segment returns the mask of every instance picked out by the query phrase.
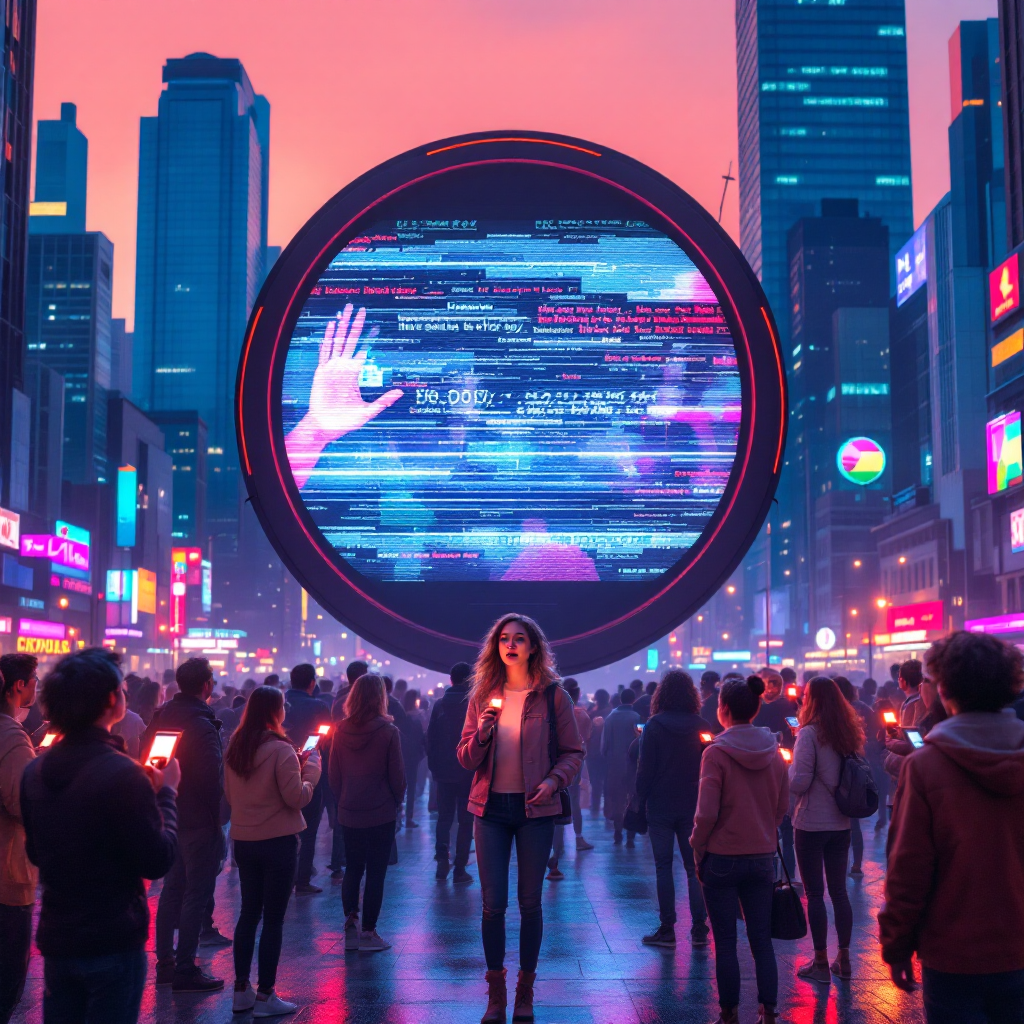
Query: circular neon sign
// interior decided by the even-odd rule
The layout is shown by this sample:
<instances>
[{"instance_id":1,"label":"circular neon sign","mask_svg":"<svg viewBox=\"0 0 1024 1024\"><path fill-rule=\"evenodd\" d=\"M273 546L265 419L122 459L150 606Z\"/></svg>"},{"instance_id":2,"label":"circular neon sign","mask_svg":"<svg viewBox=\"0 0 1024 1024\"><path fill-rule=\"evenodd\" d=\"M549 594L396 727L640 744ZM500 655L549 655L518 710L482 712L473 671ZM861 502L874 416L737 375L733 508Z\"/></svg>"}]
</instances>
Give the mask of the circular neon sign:
<instances>
[{"instance_id":1,"label":"circular neon sign","mask_svg":"<svg viewBox=\"0 0 1024 1024\"><path fill-rule=\"evenodd\" d=\"M877 481L883 474L886 463L885 452L878 443L868 437L855 437L845 442L840 448L837 454L837 466L841 475L854 484L867 485Z\"/></svg>"},{"instance_id":2,"label":"circular neon sign","mask_svg":"<svg viewBox=\"0 0 1024 1024\"><path fill-rule=\"evenodd\" d=\"M412 151L381 165L344 189L306 224L275 264L253 309L238 371L236 417L243 474L255 511L280 556L319 603L361 636L414 662L441 669L471 657L490 620L512 608L537 617L552 640L563 672L583 671L627 655L672 629L712 594L743 556L765 517L778 477L785 437L786 393L777 335L760 285L733 243L697 203L657 173L618 153L561 135L467 135Z\"/></svg>"}]
</instances>

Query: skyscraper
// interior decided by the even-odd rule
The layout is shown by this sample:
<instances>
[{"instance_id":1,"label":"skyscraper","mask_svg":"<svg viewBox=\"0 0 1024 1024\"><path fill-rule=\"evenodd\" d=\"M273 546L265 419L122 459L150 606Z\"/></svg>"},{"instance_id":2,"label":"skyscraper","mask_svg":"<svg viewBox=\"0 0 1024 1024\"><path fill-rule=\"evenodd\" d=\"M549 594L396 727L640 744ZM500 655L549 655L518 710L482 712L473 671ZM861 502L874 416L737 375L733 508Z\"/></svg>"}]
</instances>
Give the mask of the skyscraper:
<instances>
[{"instance_id":1,"label":"skyscraper","mask_svg":"<svg viewBox=\"0 0 1024 1024\"><path fill-rule=\"evenodd\" d=\"M5 33L0 104L3 159L0 163L0 193L5 197L0 207L0 464L3 468L3 503L23 510L27 504L30 403L24 393L24 303L30 161L36 0L10 0L4 6Z\"/></svg>"},{"instance_id":2,"label":"skyscraper","mask_svg":"<svg viewBox=\"0 0 1024 1024\"><path fill-rule=\"evenodd\" d=\"M146 410L196 409L208 428L209 480L208 525L219 553L231 553L236 538L240 495L233 411L235 373L247 319L263 276L266 253L269 103L255 92L240 61L196 53L166 63L157 116L141 119L135 333L133 348L133 398Z\"/></svg>"},{"instance_id":3,"label":"skyscraper","mask_svg":"<svg viewBox=\"0 0 1024 1024\"><path fill-rule=\"evenodd\" d=\"M165 440L165 451L171 456L173 480L173 515L172 538L177 545L191 547L199 546L205 549L207 539L206 520L208 445L207 426L194 410L180 411L153 411L148 416L162 429Z\"/></svg>"},{"instance_id":4,"label":"skyscraper","mask_svg":"<svg viewBox=\"0 0 1024 1024\"><path fill-rule=\"evenodd\" d=\"M857 198L862 212L880 219L889 230L892 255L913 230L904 1L900 0L863 0L842 4L832 0L736 0L738 62L740 229L741 249L761 279L784 338L789 338L787 232L799 218L816 216L822 199L833 197Z\"/></svg>"},{"instance_id":5,"label":"skyscraper","mask_svg":"<svg viewBox=\"0 0 1024 1024\"><path fill-rule=\"evenodd\" d=\"M999 0L1000 53L1003 99L1003 121L1006 155L1005 169L1008 230L1008 249L1024 244L1024 0Z\"/></svg>"},{"instance_id":6,"label":"skyscraper","mask_svg":"<svg viewBox=\"0 0 1024 1024\"><path fill-rule=\"evenodd\" d=\"M75 104L66 102L61 104L60 120L40 120L37 129L37 157L34 201L30 205L29 229L31 233L83 233L86 229L87 173L88 143L86 136L76 127L77 109Z\"/></svg>"}]
</instances>

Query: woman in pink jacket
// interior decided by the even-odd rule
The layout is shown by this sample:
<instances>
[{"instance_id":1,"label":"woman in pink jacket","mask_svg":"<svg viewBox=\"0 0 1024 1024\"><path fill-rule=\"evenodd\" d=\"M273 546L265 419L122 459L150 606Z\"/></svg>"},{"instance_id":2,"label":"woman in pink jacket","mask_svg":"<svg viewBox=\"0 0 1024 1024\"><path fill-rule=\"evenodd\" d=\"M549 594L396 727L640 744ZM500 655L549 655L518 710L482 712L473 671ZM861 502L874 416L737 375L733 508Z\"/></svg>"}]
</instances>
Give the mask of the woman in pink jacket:
<instances>
[{"instance_id":1,"label":"woman in pink jacket","mask_svg":"<svg viewBox=\"0 0 1024 1024\"><path fill-rule=\"evenodd\" d=\"M765 684L757 675L745 679L730 680L721 687L717 715L724 730L706 748L702 758L697 810L690 840L715 940L716 974L721 1012L716 1024L737 1024L740 989L736 922L741 905L754 961L762 1024L775 1024L779 976L770 932L777 830L789 808L788 774L773 732L750 724L760 707Z\"/></svg>"}]
</instances>

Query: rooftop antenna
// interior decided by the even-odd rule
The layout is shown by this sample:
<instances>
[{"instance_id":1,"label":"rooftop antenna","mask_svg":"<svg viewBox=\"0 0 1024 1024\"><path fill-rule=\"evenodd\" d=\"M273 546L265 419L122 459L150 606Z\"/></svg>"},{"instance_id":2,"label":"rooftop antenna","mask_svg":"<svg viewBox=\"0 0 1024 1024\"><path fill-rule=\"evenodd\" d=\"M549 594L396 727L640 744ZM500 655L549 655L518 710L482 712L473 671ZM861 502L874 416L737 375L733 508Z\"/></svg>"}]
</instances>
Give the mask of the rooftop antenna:
<instances>
[{"instance_id":1,"label":"rooftop antenna","mask_svg":"<svg viewBox=\"0 0 1024 1024\"><path fill-rule=\"evenodd\" d=\"M737 179L731 175L732 162L730 160L727 174L723 176L724 184L718 217L718 222L720 225L724 208L724 204L729 183Z\"/></svg>"}]
</instances>

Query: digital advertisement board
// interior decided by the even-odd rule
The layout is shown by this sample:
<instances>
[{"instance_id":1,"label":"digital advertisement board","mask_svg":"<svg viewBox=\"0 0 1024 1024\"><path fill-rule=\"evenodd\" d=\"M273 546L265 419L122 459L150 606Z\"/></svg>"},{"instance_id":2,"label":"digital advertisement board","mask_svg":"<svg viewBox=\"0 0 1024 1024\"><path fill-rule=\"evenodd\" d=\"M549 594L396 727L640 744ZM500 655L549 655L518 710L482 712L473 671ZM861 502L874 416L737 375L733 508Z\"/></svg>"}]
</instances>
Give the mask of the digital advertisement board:
<instances>
[{"instance_id":1,"label":"digital advertisement board","mask_svg":"<svg viewBox=\"0 0 1024 1024\"><path fill-rule=\"evenodd\" d=\"M489 621L510 607L536 616L553 640L563 672L603 664L665 633L703 599L741 558L763 518L777 479L785 433L785 383L775 327L755 276L709 214L672 184L631 159L578 140L518 133L461 137L405 154L364 175L315 215L276 263L254 308L239 368L236 415L243 472L255 510L275 547L305 588L340 620L390 651L439 669L471 656Z\"/></svg>"},{"instance_id":2,"label":"digital advertisement board","mask_svg":"<svg viewBox=\"0 0 1024 1024\"><path fill-rule=\"evenodd\" d=\"M868 437L856 437L848 440L841 445L837 453L837 467L842 477L851 482L860 486L865 486L877 481L884 472L886 460L884 451L878 443Z\"/></svg>"},{"instance_id":3,"label":"digital advertisement board","mask_svg":"<svg viewBox=\"0 0 1024 1024\"><path fill-rule=\"evenodd\" d=\"M897 307L902 306L927 280L926 225L922 225L911 237L907 244L897 253L896 262L897 290L896 295Z\"/></svg>"},{"instance_id":4,"label":"digital advertisement board","mask_svg":"<svg viewBox=\"0 0 1024 1024\"><path fill-rule=\"evenodd\" d=\"M1011 511L1010 516L1010 533L1011 553L1017 553L1024 552L1024 508Z\"/></svg>"},{"instance_id":5,"label":"digital advertisement board","mask_svg":"<svg viewBox=\"0 0 1024 1024\"><path fill-rule=\"evenodd\" d=\"M997 493L1021 482L1024 477L1024 456L1022 452L1021 427L1021 414L1017 411L1011 411L987 423L986 428L988 494Z\"/></svg>"},{"instance_id":6,"label":"digital advertisement board","mask_svg":"<svg viewBox=\"0 0 1024 1024\"><path fill-rule=\"evenodd\" d=\"M1019 255L1016 252L989 274L990 308L991 322L996 322L1020 306L1020 288Z\"/></svg>"}]
</instances>

